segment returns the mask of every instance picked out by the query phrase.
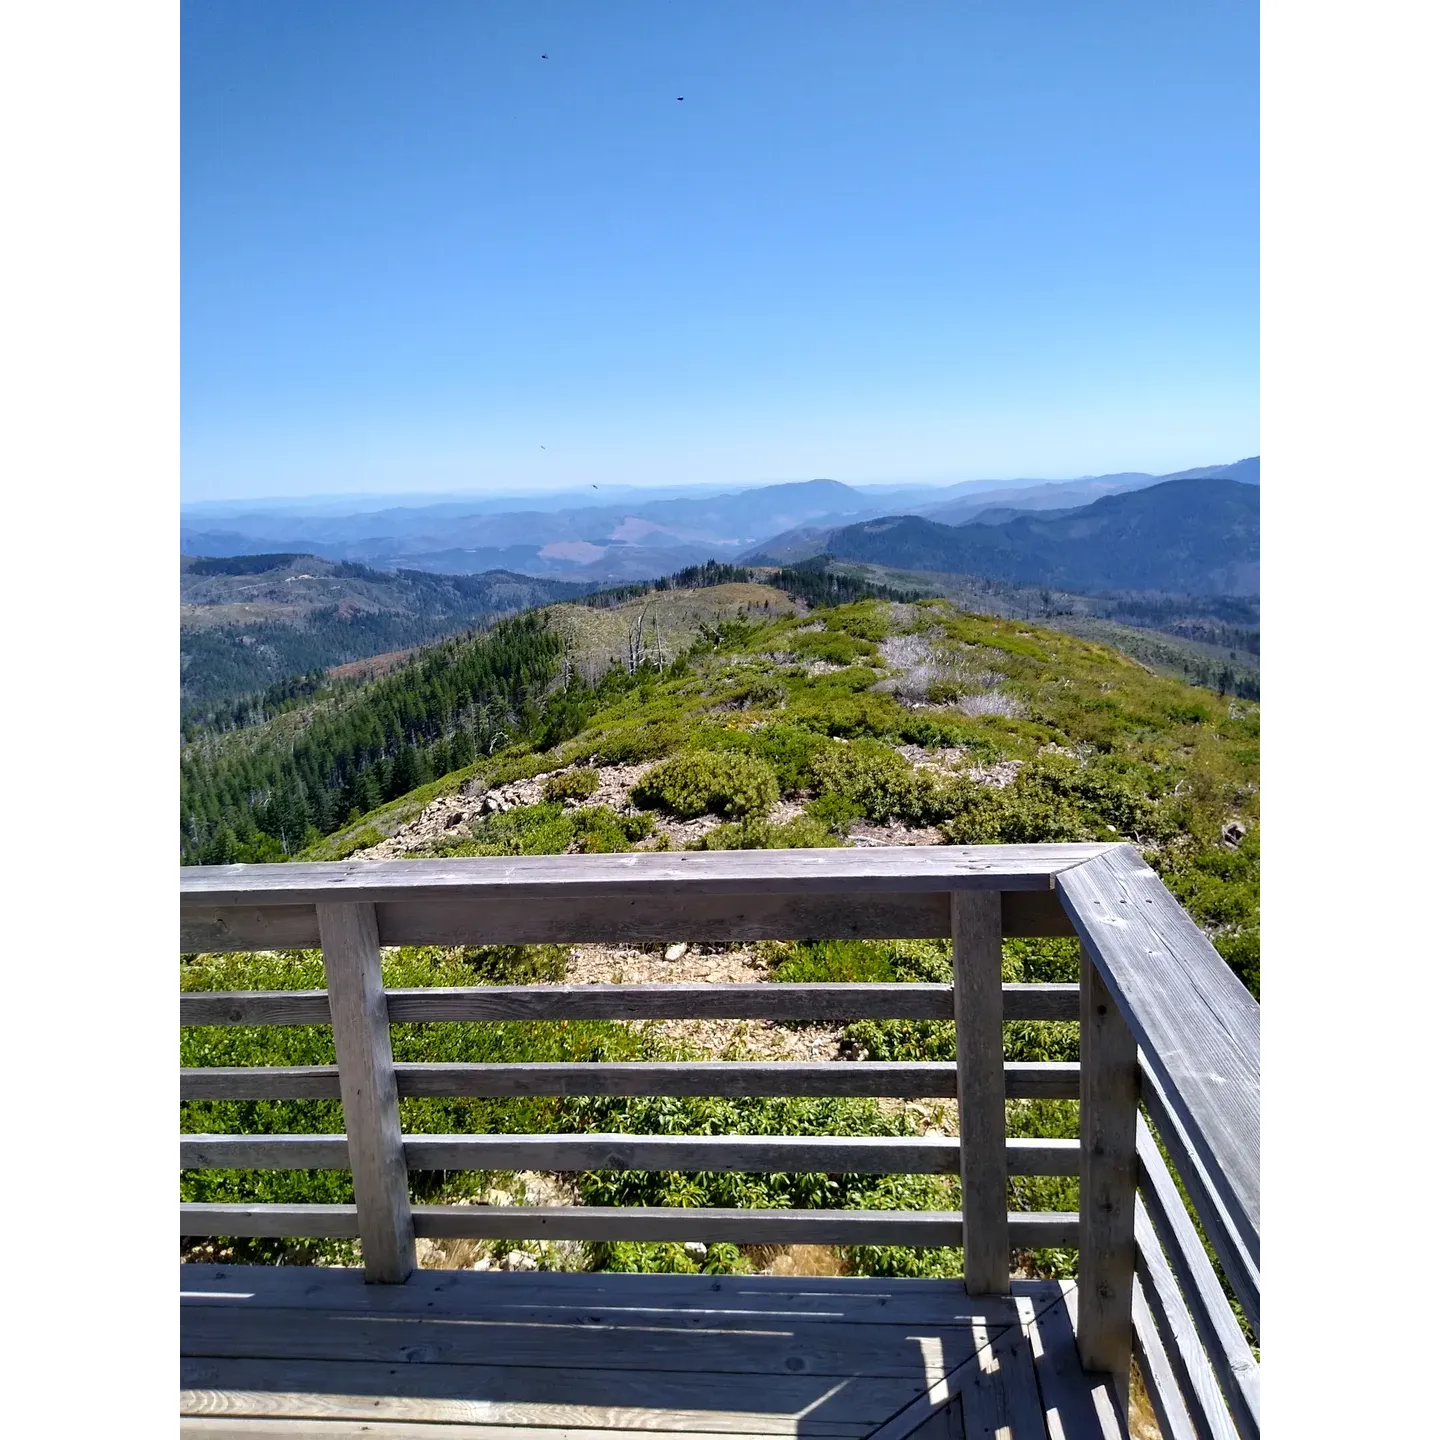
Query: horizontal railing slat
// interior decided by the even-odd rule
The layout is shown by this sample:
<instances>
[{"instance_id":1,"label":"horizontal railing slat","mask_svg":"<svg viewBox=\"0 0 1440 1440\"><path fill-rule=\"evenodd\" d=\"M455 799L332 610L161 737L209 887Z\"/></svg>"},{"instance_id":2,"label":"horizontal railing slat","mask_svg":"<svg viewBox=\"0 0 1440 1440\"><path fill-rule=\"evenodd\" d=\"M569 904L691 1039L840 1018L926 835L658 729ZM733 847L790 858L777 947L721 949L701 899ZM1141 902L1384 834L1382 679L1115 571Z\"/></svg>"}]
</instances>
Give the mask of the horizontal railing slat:
<instances>
[{"instance_id":1,"label":"horizontal railing slat","mask_svg":"<svg viewBox=\"0 0 1440 1440\"><path fill-rule=\"evenodd\" d=\"M858 1096L908 1099L955 1098L955 1067L951 1062L723 1062L544 1063L540 1064L396 1063L398 1094L405 1097L654 1096ZM340 1086L337 1066L308 1067L206 1067L181 1070L181 1100L339 1099ZM1006 1097L1076 1099L1079 1094L1079 1064L1060 1062L1010 1062L1004 1068Z\"/></svg>"},{"instance_id":2,"label":"horizontal railing slat","mask_svg":"<svg viewBox=\"0 0 1440 1440\"><path fill-rule=\"evenodd\" d=\"M960 1141L947 1136L907 1137L646 1136L623 1134L539 1135L408 1135L403 1142L409 1170L536 1171L628 1170L694 1172L870 1174L955 1174L960 1170ZM345 1135L185 1135L181 1137L181 1168L346 1169L350 1163ZM1079 1170L1079 1143L1071 1140L1018 1139L1006 1143L1007 1171L1013 1175L1076 1175Z\"/></svg>"},{"instance_id":3,"label":"horizontal railing slat","mask_svg":"<svg viewBox=\"0 0 1440 1440\"><path fill-rule=\"evenodd\" d=\"M591 942L617 944L668 943L678 935L694 943L776 940L931 938L944 934L948 919L947 892L899 894L853 892L842 895L758 895L560 896L541 906L532 898L503 895L473 898L391 900L376 905L377 929L382 945L439 945ZM182 949L188 952L309 948L318 944L318 925L314 906L280 905L243 906L190 905L182 914ZM1051 890L1002 892L1003 933L1021 937L1074 935L1073 927Z\"/></svg>"},{"instance_id":4,"label":"horizontal railing slat","mask_svg":"<svg viewBox=\"0 0 1440 1440\"><path fill-rule=\"evenodd\" d=\"M1159 1330L1141 1288L1136 1285L1132 1296L1135 1354L1149 1399L1158 1424L1162 1440L1199 1440L1188 1414L1183 1395L1160 1337Z\"/></svg>"},{"instance_id":5,"label":"horizontal railing slat","mask_svg":"<svg viewBox=\"0 0 1440 1440\"><path fill-rule=\"evenodd\" d=\"M1237 1429L1174 1276L1171 1271L1144 1202L1137 1197L1135 1208L1136 1275L1146 1303L1153 1317L1173 1373L1184 1396L1189 1417L1201 1440L1239 1440Z\"/></svg>"},{"instance_id":6,"label":"horizontal railing slat","mask_svg":"<svg viewBox=\"0 0 1440 1440\"><path fill-rule=\"evenodd\" d=\"M324 1099L338 1100L341 1095L338 1066L268 1066L182 1068L180 1074L180 1097L182 1101L297 1100Z\"/></svg>"},{"instance_id":7,"label":"horizontal railing slat","mask_svg":"<svg viewBox=\"0 0 1440 1440\"><path fill-rule=\"evenodd\" d=\"M1153 1137L1142 1119L1137 1128L1140 1188L1147 1211L1211 1362L1242 1440L1260 1440L1259 1368L1235 1318Z\"/></svg>"},{"instance_id":8,"label":"horizontal railing slat","mask_svg":"<svg viewBox=\"0 0 1440 1440\"><path fill-rule=\"evenodd\" d=\"M953 1020L953 986L941 984L713 984L555 985L398 989L386 991L391 1023L420 1023L445 1021L570 1020L764 1019L820 1023L864 1019ZM330 1023L327 992L318 991L182 992L179 1018L182 1025L305 1025ZM1005 1020L1076 1020L1080 1010L1077 984L1016 984L1003 987Z\"/></svg>"},{"instance_id":9,"label":"horizontal railing slat","mask_svg":"<svg viewBox=\"0 0 1440 1440\"><path fill-rule=\"evenodd\" d=\"M323 990L307 991L258 991L182 992L180 996L180 1026L203 1025L208 1026L329 1025L331 1021L328 994Z\"/></svg>"},{"instance_id":10,"label":"horizontal railing slat","mask_svg":"<svg viewBox=\"0 0 1440 1440\"><path fill-rule=\"evenodd\" d=\"M1152 1068L1155 1083L1167 1099L1252 1261L1259 1262L1259 1005L1201 931L1132 846L1122 845L1056 875L1059 898Z\"/></svg>"},{"instance_id":11,"label":"horizontal railing slat","mask_svg":"<svg viewBox=\"0 0 1440 1440\"><path fill-rule=\"evenodd\" d=\"M415 1234L423 1238L598 1241L692 1241L740 1244L891 1245L949 1248L963 1243L963 1212L697 1209L621 1207L454 1206L413 1206ZM225 1236L350 1238L358 1234L355 1206L181 1204L181 1236ZM1078 1215L1063 1212L1014 1212L1007 1218L1013 1248L1075 1246L1078 1236Z\"/></svg>"},{"instance_id":12,"label":"horizontal railing slat","mask_svg":"<svg viewBox=\"0 0 1440 1440\"><path fill-rule=\"evenodd\" d=\"M1246 1249L1222 1201L1210 1183L1207 1174L1164 1095L1155 1083L1152 1066L1143 1053L1140 1058L1142 1103L1177 1169L1187 1194L1255 1335L1260 1337L1261 1291L1259 1268Z\"/></svg>"},{"instance_id":13,"label":"horizontal railing slat","mask_svg":"<svg viewBox=\"0 0 1440 1440\"><path fill-rule=\"evenodd\" d=\"M197 1238L221 1236L275 1238L359 1238L358 1213L355 1204L218 1204L182 1202L180 1206L180 1236Z\"/></svg>"}]
</instances>

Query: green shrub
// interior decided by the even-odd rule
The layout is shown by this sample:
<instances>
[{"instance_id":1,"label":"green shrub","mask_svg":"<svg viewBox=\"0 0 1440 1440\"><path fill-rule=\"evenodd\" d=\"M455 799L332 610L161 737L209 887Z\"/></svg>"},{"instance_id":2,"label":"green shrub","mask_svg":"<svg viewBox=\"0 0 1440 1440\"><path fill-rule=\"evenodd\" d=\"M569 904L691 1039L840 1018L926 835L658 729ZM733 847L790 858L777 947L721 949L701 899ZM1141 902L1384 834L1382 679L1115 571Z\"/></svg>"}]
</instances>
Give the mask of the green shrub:
<instances>
[{"instance_id":1,"label":"green shrub","mask_svg":"<svg viewBox=\"0 0 1440 1440\"><path fill-rule=\"evenodd\" d=\"M1079 1102L1072 1100L1006 1100L1006 1131L1010 1137L1040 1139L1076 1139L1079 1133ZM1077 1176L1017 1176L1010 1179L1008 1185L1011 1210L1030 1210L1074 1211L1079 1208L1079 1184Z\"/></svg>"},{"instance_id":2,"label":"green shrub","mask_svg":"<svg viewBox=\"0 0 1440 1440\"><path fill-rule=\"evenodd\" d=\"M1259 1000L1260 984L1260 937L1258 924L1253 924L1240 929L1216 935L1213 941L1218 952L1255 997Z\"/></svg>"},{"instance_id":3,"label":"green shrub","mask_svg":"<svg viewBox=\"0 0 1440 1440\"><path fill-rule=\"evenodd\" d=\"M833 633L841 633L866 641L878 641L884 639L890 629L882 613L874 604L862 602L828 609L823 617L827 630Z\"/></svg>"},{"instance_id":4,"label":"green shrub","mask_svg":"<svg viewBox=\"0 0 1440 1440\"><path fill-rule=\"evenodd\" d=\"M873 658L877 652L873 642L842 632L827 631L821 632L797 633L792 636L792 648L799 655L837 665L849 666L860 660Z\"/></svg>"},{"instance_id":5,"label":"green shrub","mask_svg":"<svg viewBox=\"0 0 1440 1440\"><path fill-rule=\"evenodd\" d=\"M953 720L924 713L909 712L908 718L901 722L895 733L900 741L927 747L944 746L964 747L973 763L988 764L1005 757L1004 753L993 736L985 732L983 719Z\"/></svg>"},{"instance_id":6,"label":"green shrub","mask_svg":"<svg viewBox=\"0 0 1440 1440\"><path fill-rule=\"evenodd\" d=\"M564 980L569 957L569 948L559 945L501 945L480 947L465 947L460 952L460 960L474 972L470 983L502 985L524 985L540 983L558 983Z\"/></svg>"},{"instance_id":7,"label":"green shrub","mask_svg":"<svg viewBox=\"0 0 1440 1440\"><path fill-rule=\"evenodd\" d=\"M779 800L779 788L774 772L765 762L744 754L702 751L682 754L660 764L631 789L631 800L640 807L660 809L683 820L711 813L729 817L762 816Z\"/></svg>"},{"instance_id":8,"label":"green shrub","mask_svg":"<svg viewBox=\"0 0 1440 1440\"><path fill-rule=\"evenodd\" d=\"M998 843L1012 813L1010 799L999 789L960 779L954 794L955 811L941 827L943 837L949 844L977 844Z\"/></svg>"},{"instance_id":9,"label":"green shrub","mask_svg":"<svg viewBox=\"0 0 1440 1440\"><path fill-rule=\"evenodd\" d=\"M851 1246L840 1248L846 1274L882 1278L938 1278L958 1280L964 1276L963 1248L912 1249L894 1246Z\"/></svg>"},{"instance_id":10,"label":"green shrub","mask_svg":"<svg viewBox=\"0 0 1440 1440\"><path fill-rule=\"evenodd\" d=\"M766 946L762 952L770 962L770 980L781 983L894 983L896 976L891 957L883 944L861 941L830 940Z\"/></svg>"},{"instance_id":11,"label":"green shrub","mask_svg":"<svg viewBox=\"0 0 1440 1440\"><path fill-rule=\"evenodd\" d=\"M333 844L329 857L335 860L343 860L360 850L369 848L382 842L385 837L375 825L368 825Z\"/></svg>"},{"instance_id":12,"label":"green shrub","mask_svg":"<svg viewBox=\"0 0 1440 1440\"><path fill-rule=\"evenodd\" d=\"M855 801L844 795L832 791L821 795L807 805L806 812L819 826L829 834L842 839L846 835L851 824L862 816L862 809Z\"/></svg>"},{"instance_id":13,"label":"green shrub","mask_svg":"<svg viewBox=\"0 0 1440 1440\"><path fill-rule=\"evenodd\" d=\"M832 747L827 739L811 730L791 725L771 724L752 733L760 755L773 769L784 793L793 793L813 785L813 765L816 757Z\"/></svg>"},{"instance_id":14,"label":"green shrub","mask_svg":"<svg viewBox=\"0 0 1440 1440\"><path fill-rule=\"evenodd\" d=\"M788 1173L761 1175L727 1172L684 1174L661 1172L611 1171L585 1173L576 1178L581 1201L589 1205L745 1208L859 1208L875 1195L886 1208L954 1208L954 1186L940 1177L887 1177ZM903 1114L886 1113L872 1100L751 1098L741 1099L662 1097L633 1098L595 1097L574 1102L573 1118L584 1130L666 1135L901 1135L914 1133L911 1120Z\"/></svg>"},{"instance_id":15,"label":"green shrub","mask_svg":"<svg viewBox=\"0 0 1440 1440\"><path fill-rule=\"evenodd\" d=\"M791 723L811 729L822 735L849 738L861 736L885 737L897 734L911 713L887 694L874 692L875 671L858 667L818 677L791 681L791 698L785 713Z\"/></svg>"},{"instance_id":16,"label":"green shrub","mask_svg":"<svg viewBox=\"0 0 1440 1440\"><path fill-rule=\"evenodd\" d=\"M810 787L814 782L813 763L816 756L831 747L833 742L814 730L789 724L772 723L751 731L722 730L716 729L699 732L692 741L692 748L741 753L761 760L773 769L782 794L791 794Z\"/></svg>"},{"instance_id":17,"label":"green shrub","mask_svg":"<svg viewBox=\"0 0 1440 1440\"><path fill-rule=\"evenodd\" d=\"M651 832L654 823L649 816L622 816L605 805L565 809L558 801L548 801L532 806L524 806L485 816L475 824L472 837L436 843L428 853L438 856L498 856L560 854L573 849L587 854L624 851Z\"/></svg>"},{"instance_id":18,"label":"green shrub","mask_svg":"<svg viewBox=\"0 0 1440 1440\"><path fill-rule=\"evenodd\" d=\"M881 942L842 942L832 950L828 945L770 946L763 953L771 965L772 980L887 980L949 984L953 976L953 963L947 942L913 940ZM851 1023L843 1032L876 1061L952 1061L955 1057L954 1023L936 1021L868 1020ZM1078 976L1078 942L1072 939L1007 939L1004 943L1003 978L1008 983L1073 983ZM1004 1058L1014 1061L1078 1061L1078 1025L1073 1022L1011 1021L1003 1025ZM832 955L840 962L830 974L824 974L824 965Z\"/></svg>"},{"instance_id":19,"label":"green shrub","mask_svg":"<svg viewBox=\"0 0 1440 1440\"><path fill-rule=\"evenodd\" d=\"M1259 995L1259 831L1251 828L1235 850L1219 845L1185 847L1176 853L1167 852L1153 858L1163 879L1192 917L1208 931L1217 950L1255 996Z\"/></svg>"},{"instance_id":20,"label":"green shrub","mask_svg":"<svg viewBox=\"0 0 1440 1440\"><path fill-rule=\"evenodd\" d=\"M753 1266L736 1246L723 1243L709 1244L704 1260L692 1258L679 1242L593 1242L587 1246L591 1270L631 1273L694 1274L745 1274L753 1272Z\"/></svg>"},{"instance_id":21,"label":"green shrub","mask_svg":"<svg viewBox=\"0 0 1440 1440\"><path fill-rule=\"evenodd\" d=\"M783 684L771 675L760 673L745 676L718 697L724 704L773 709L784 707L788 693Z\"/></svg>"},{"instance_id":22,"label":"green shrub","mask_svg":"<svg viewBox=\"0 0 1440 1440\"><path fill-rule=\"evenodd\" d=\"M653 818L649 816L623 816L606 806L593 806L573 811L571 817L575 827L571 845L581 853L616 853L628 850L633 842L643 838L653 830Z\"/></svg>"},{"instance_id":23,"label":"green shrub","mask_svg":"<svg viewBox=\"0 0 1440 1440\"><path fill-rule=\"evenodd\" d=\"M683 727L672 721L653 721L635 725L624 725L601 733L588 756L596 765L633 764L661 757L678 748L686 739Z\"/></svg>"},{"instance_id":24,"label":"green shrub","mask_svg":"<svg viewBox=\"0 0 1440 1440\"><path fill-rule=\"evenodd\" d=\"M1005 982L1039 984L1078 983L1080 976L1080 942L1074 937L1057 938L1007 938L1003 943L1002 977Z\"/></svg>"},{"instance_id":25,"label":"green shrub","mask_svg":"<svg viewBox=\"0 0 1440 1440\"><path fill-rule=\"evenodd\" d=\"M456 845L448 853L494 856L564 853L573 838L575 822L556 801L488 814L475 824L473 841Z\"/></svg>"},{"instance_id":26,"label":"green shrub","mask_svg":"<svg viewBox=\"0 0 1440 1440\"><path fill-rule=\"evenodd\" d=\"M1096 839L1165 839L1177 832L1177 813L1168 796L1153 796L1151 789L1163 790L1168 776L1153 766L1141 766L1103 756L1086 763L1056 755L1041 755L1024 765L1012 784L1001 789L961 779L948 797L951 818L943 827L947 840L956 844L1069 842Z\"/></svg>"},{"instance_id":27,"label":"green shrub","mask_svg":"<svg viewBox=\"0 0 1440 1440\"><path fill-rule=\"evenodd\" d=\"M594 768L581 767L553 774L544 782L543 797L546 801L556 802L587 799L595 794L599 787L600 777Z\"/></svg>"},{"instance_id":28,"label":"green shrub","mask_svg":"<svg viewBox=\"0 0 1440 1440\"><path fill-rule=\"evenodd\" d=\"M709 831L689 848L705 850L808 848L827 848L839 844L836 835L805 814L782 824L773 825L758 817L749 817L739 822L720 825Z\"/></svg>"},{"instance_id":29,"label":"green shrub","mask_svg":"<svg viewBox=\"0 0 1440 1440\"><path fill-rule=\"evenodd\" d=\"M832 804L832 813L838 818L849 807L877 823L896 818L915 825L930 824L955 812L957 780L930 770L915 770L899 753L875 741L861 739L847 746L836 746L817 754L812 763L815 785L821 800L836 798L842 804Z\"/></svg>"},{"instance_id":30,"label":"green shrub","mask_svg":"<svg viewBox=\"0 0 1440 1440\"><path fill-rule=\"evenodd\" d=\"M937 940L887 940L881 941L827 940L787 942L762 942L757 952L769 969L769 978L776 983L891 983L897 982L952 983L953 969L949 942Z\"/></svg>"}]
</instances>

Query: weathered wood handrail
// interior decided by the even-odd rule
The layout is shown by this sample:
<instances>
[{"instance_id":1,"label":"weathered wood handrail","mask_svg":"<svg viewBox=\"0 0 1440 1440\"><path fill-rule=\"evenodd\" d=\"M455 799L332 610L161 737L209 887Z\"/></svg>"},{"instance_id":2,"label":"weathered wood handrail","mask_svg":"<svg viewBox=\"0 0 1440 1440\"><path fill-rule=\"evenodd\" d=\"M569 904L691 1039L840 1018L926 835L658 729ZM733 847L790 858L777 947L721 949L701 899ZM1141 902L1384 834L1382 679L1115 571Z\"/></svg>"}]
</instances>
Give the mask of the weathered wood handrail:
<instances>
[{"instance_id":1,"label":"weathered wood handrail","mask_svg":"<svg viewBox=\"0 0 1440 1440\"><path fill-rule=\"evenodd\" d=\"M963 1142L949 1137L893 1137L657 1136L587 1132L580 1134L409 1134L400 1144L402 1162L409 1170L574 1172L600 1170L687 1172L878 1174L961 1174ZM349 1169L353 1147L344 1133L258 1136L184 1134L180 1146L182 1168ZM1076 1175L1080 1166L1080 1143L1063 1139L1013 1139L1004 1142L997 1170L1004 1175Z\"/></svg>"},{"instance_id":2,"label":"weathered wood handrail","mask_svg":"<svg viewBox=\"0 0 1440 1440\"><path fill-rule=\"evenodd\" d=\"M954 1097L956 1068L948 1062L872 1062L851 1064L839 1071L833 1062L704 1062L464 1063L397 1063L394 1068L400 1097L693 1096L697 1097L854 1096L913 1099ZM216 1067L181 1070L181 1100L251 1100L340 1099L339 1067ZM1005 1098L1080 1099L1080 1065L1068 1062L1005 1062L1003 1074Z\"/></svg>"},{"instance_id":3,"label":"weathered wood handrail","mask_svg":"<svg viewBox=\"0 0 1440 1440\"><path fill-rule=\"evenodd\" d=\"M182 994L182 1025L334 1025L338 1065L183 1071L184 1099L341 1098L345 1135L182 1136L182 1166L352 1169L355 1206L182 1205L184 1235L318 1235L360 1238L368 1279L400 1281L414 1264L414 1237L697 1240L766 1244L964 1245L968 1286L976 1292L1008 1290L1010 1254L1018 1246L1079 1246L1082 1360L1124 1389L1133 1342L1166 1434L1258 1436L1258 1371L1139 1107L1153 1123L1255 1334L1259 1319L1258 1006L1132 848L1113 844L613 855L189 868L181 876L182 951L323 948L326 991ZM385 991L379 977L382 945L942 937L954 944L954 985L503 986ZM958 1064L693 1062L658 1064L396 1065L388 1041L393 1023L583 1019L953 1020ZM402 1095L954 1095L962 1115L960 1138L580 1135L401 1135ZM519 1168L792 1171L961 1174L964 1212L733 1211L411 1205L409 1170ZM1001 985L1001 936L1079 935L1084 951L1080 985ZM1081 1020L1080 1065L1005 1064L999 1042L1002 1020ZM1080 1142L1006 1139L1005 1099L1080 1097ZM1007 1175L1080 1174L1079 1214L1006 1213Z\"/></svg>"},{"instance_id":4,"label":"weathered wood handrail","mask_svg":"<svg viewBox=\"0 0 1440 1440\"><path fill-rule=\"evenodd\" d=\"M1103 985L1139 1051L1131 1084L1167 1149L1258 1340L1259 1329L1259 1005L1133 847L1118 845L1056 876L1057 897L1082 941L1092 982ZM1168 1433L1206 1436L1259 1435L1259 1374L1239 1329L1200 1274L1203 1249L1147 1130L1114 1131L1107 1143L1113 1167L1123 1160L1133 1177L1116 1222L1113 1194L1105 1218L1114 1242L1128 1222L1140 1285L1125 1308L1131 1311L1141 1367ZM1111 1277L1085 1268L1084 1232L1092 1201L1082 1172L1081 1353L1107 1330L1112 1344L1123 1323L1113 1296L1097 1295L1092 1287L1111 1288ZM1086 1123L1085 1036L1090 1027L1082 1017L1082 1147L1090 1166L1093 1137ZM1137 1206L1136 1185L1147 1199Z\"/></svg>"},{"instance_id":5,"label":"weathered wood handrail","mask_svg":"<svg viewBox=\"0 0 1440 1440\"><path fill-rule=\"evenodd\" d=\"M954 1020L954 987L943 984L709 984L487 986L472 988L391 989L385 993L391 1024L447 1021L576 1020L756 1019L821 1022L878 1019ZM180 995L182 1025L329 1025L331 1016L326 990L298 992L187 992ZM1001 987L1004 1020L1079 1020L1079 986L1071 984L1014 984Z\"/></svg>"}]
</instances>

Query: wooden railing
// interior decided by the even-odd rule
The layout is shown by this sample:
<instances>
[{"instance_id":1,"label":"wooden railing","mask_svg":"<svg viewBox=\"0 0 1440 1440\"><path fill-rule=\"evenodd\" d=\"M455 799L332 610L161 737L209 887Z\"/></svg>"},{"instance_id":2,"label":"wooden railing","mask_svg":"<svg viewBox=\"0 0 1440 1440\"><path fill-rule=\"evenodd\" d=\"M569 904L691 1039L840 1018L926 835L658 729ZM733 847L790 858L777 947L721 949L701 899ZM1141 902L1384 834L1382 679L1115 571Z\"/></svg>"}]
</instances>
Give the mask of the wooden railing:
<instances>
[{"instance_id":1,"label":"wooden railing","mask_svg":"<svg viewBox=\"0 0 1440 1440\"><path fill-rule=\"evenodd\" d=\"M1258 1005L1131 847L1080 844L609 855L185 868L181 874L182 952L322 948L326 991L181 994L181 1025L332 1024L336 1066L183 1070L182 1099L341 1099L345 1135L182 1135L182 1168L350 1169L355 1205L181 1205L181 1235L358 1237L368 1280L401 1283L415 1267L415 1237L964 1246L966 1285L972 1294L1008 1293L1012 1250L1044 1246L1079 1248L1077 1335L1083 1364L1125 1389L1134 1352L1167 1437L1258 1436L1258 1366L1159 1146L1173 1165L1254 1335L1259 1336ZM382 945L932 938L948 935L953 942L954 984L543 985L385 991L381 976ZM399 1022L670 1018L824 1021L897 1018L954 1021L958 1063L395 1064L388 1026ZM864 1096L959 1099L960 1137L402 1134L398 1097L563 1095ZM519 1170L960 1175L964 1212L433 1206L411 1204L408 1171ZM1079 985L1003 985L1002 937L1078 934L1083 944ZM1002 1051L1003 1020L1080 1020L1080 1064L1006 1064ZM1078 1098L1080 1140L1007 1139L1006 1098ZM1007 1212L1007 1178L1016 1175L1079 1175L1079 1213Z\"/></svg>"}]
</instances>

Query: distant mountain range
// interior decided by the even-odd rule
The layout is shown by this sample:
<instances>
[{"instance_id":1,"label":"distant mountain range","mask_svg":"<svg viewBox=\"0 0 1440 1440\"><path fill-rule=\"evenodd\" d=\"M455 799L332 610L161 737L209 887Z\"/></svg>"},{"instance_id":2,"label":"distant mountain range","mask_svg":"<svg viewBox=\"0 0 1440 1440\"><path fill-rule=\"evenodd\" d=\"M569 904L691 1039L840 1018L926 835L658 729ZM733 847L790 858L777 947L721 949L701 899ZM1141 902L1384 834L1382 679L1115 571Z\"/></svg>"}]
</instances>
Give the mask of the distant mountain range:
<instances>
[{"instance_id":1,"label":"distant mountain range","mask_svg":"<svg viewBox=\"0 0 1440 1440\"><path fill-rule=\"evenodd\" d=\"M1204 472L1110 495L1080 507L1025 513L1010 507L992 507L959 526L916 515L893 515L833 529L806 541L832 557L911 571L983 576L1012 583L1046 585L1080 592L1149 590L1202 595L1257 595L1259 586L1259 483ZM773 544L748 557L752 564L784 563L798 558L794 540L783 551Z\"/></svg>"},{"instance_id":2,"label":"distant mountain range","mask_svg":"<svg viewBox=\"0 0 1440 1440\"><path fill-rule=\"evenodd\" d=\"M828 478L728 492L677 490L659 492L609 487L588 504L584 492L534 497L462 497L378 509L359 497L292 503L182 505L181 550L188 555L225 557L264 552L303 552L334 560L455 575L502 569L532 576L595 583L646 579L710 559L735 560L760 550L789 559L821 552L827 535L861 521L902 514L917 515L947 526L963 525L999 507L1009 512L1058 511L1178 478L1225 478L1258 485L1259 461L1257 457L1226 466L1213 466L1169 476L1127 473L1060 481L976 481L947 487L846 485Z\"/></svg>"}]
</instances>

